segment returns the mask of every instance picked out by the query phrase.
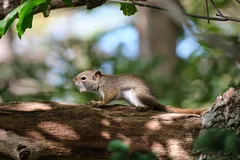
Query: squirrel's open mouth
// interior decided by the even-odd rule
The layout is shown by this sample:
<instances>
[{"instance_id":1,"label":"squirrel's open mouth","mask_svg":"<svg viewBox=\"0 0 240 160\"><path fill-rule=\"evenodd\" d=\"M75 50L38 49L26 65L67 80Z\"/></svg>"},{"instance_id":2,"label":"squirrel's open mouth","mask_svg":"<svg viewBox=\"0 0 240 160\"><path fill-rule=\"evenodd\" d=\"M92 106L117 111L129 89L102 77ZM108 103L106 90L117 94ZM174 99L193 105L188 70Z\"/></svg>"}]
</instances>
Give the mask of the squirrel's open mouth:
<instances>
[{"instance_id":1,"label":"squirrel's open mouth","mask_svg":"<svg viewBox=\"0 0 240 160\"><path fill-rule=\"evenodd\" d=\"M82 92L87 92L87 90L85 86L80 82L78 86L79 86L79 91Z\"/></svg>"},{"instance_id":2,"label":"squirrel's open mouth","mask_svg":"<svg viewBox=\"0 0 240 160\"><path fill-rule=\"evenodd\" d=\"M86 88L80 87L79 91L82 92L86 92L88 90L84 89Z\"/></svg>"},{"instance_id":3,"label":"squirrel's open mouth","mask_svg":"<svg viewBox=\"0 0 240 160\"><path fill-rule=\"evenodd\" d=\"M84 83L77 81L79 82L74 82L77 87L78 88L80 92L87 92L88 91L84 85L82 84Z\"/></svg>"}]
</instances>

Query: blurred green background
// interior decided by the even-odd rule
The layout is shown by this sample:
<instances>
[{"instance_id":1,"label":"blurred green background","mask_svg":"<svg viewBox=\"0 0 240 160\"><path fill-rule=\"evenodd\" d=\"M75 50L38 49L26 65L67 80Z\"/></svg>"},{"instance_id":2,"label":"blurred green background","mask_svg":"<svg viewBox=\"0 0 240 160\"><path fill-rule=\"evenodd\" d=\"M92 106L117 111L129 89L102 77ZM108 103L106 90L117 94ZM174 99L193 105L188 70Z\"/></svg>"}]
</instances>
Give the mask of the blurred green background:
<instances>
[{"instance_id":1,"label":"blurred green background","mask_svg":"<svg viewBox=\"0 0 240 160\"><path fill-rule=\"evenodd\" d=\"M161 11L140 7L135 16L127 17L122 14L117 4L106 4L88 12L84 7L69 8L51 11L50 17L45 18L40 14L34 15L33 28L26 31L20 41L16 35L14 26L0 41L0 102L23 101L54 101L68 103L84 103L98 96L91 93L80 93L71 81L79 72L90 69L101 69L104 73L111 74L131 73L136 74L146 80L153 90L155 95L161 103L187 108L210 107L214 100L228 88L228 84L232 81L239 81L240 52L239 42L240 24L235 22L221 22L211 21L209 25L206 20L196 19L189 19L176 12L165 13ZM180 10L185 7L186 12L205 15L205 3L200 0L195 1L183 0L180 5L176 4L174 10ZM225 14L235 16L239 15L240 10L236 1L220 0L216 2L218 6ZM159 0L158 5L168 8L172 2L161 4ZM210 14L214 16L217 12L210 6ZM183 26L184 22L189 24Z\"/></svg>"}]
</instances>

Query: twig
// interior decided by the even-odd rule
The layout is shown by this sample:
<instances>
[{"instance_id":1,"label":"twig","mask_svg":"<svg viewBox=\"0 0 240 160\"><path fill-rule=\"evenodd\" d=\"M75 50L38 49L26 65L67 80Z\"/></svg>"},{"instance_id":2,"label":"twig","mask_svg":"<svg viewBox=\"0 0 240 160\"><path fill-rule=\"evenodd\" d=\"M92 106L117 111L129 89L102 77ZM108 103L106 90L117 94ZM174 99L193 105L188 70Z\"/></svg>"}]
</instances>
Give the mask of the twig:
<instances>
[{"instance_id":1,"label":"twig","mask_svg":"<svg viewBox=\"0 0 240 160\"><path fill-rule=\"evenodd\" d=\"M226 19L227 22L228 20L231 21L240 22L240 19L238 18L227 16L224 15L224 18L221 19ZM221 15L217 14L215 15L221 17L223 17Z\"/></svg>"},{"instance_id":2,"label":"twig","mask_svg":"<svg viewBox=\"0 0 240 160\"><path fill-rule=\"evenodd\" d=\"M219 21L230 21L239 22L240 24L240 18L231 17L227 16L222 17L222 16L218 14L216 15L221 17L215 17L198 15L192 14L185 12L183 12L183 14L189 17L197 18L202 19L210 20ZM134 1L135 5L137 5L141 7L146 7L159 10L170 12L170 11L165 8L161 8L163 7L148 5L150 4L141 3ZM132 4L132 2L131 1L117 0L109 0L107 1L114 2L123 3Z\"/></svg>"},{"instance_id":3,"label":"twig","mask_svg":"<svg viewBox=\"0 0 240 160\"><path fill-rule=\"evenodd\" d=\"M208 0L205 0L206 5L207 17L209 17L209 13ZM208 24L210 24L210 20L208 18Z\"/></svg>"},{"instance_id":4,"label":"twig","mask_svg":"<svg viewBox=\"0 0 240 160\"><path fill-rule=\"evenodd\" d=\"M240 0L235 0L239 3L240 3Z\"/></svg>"},{"instance_id":5,"label":"twig","mask_svg":"<svg viewBox=\"0 0 240 160\"><path fill-rule=\"evenodd\" d=\"M213 0L210 0L212 4L217 11L220 16L221 17L225 17L221 12L216 5Z\"/></svg>"},{"instance_id":6,"label":"twig","mask_svg":"<svg viewBox=\"0 0 240 160\"><path fill-rule=\"evenodd\" d=\"M237 19L233 20L217 17L211 17L210 15L210 17L198 15L186 13L184 13L185 15L190 17L202 19L207 19L217 21L229 21L227 20L233 21L240 22L240 19Z\"/></svg>"}]
</instances>

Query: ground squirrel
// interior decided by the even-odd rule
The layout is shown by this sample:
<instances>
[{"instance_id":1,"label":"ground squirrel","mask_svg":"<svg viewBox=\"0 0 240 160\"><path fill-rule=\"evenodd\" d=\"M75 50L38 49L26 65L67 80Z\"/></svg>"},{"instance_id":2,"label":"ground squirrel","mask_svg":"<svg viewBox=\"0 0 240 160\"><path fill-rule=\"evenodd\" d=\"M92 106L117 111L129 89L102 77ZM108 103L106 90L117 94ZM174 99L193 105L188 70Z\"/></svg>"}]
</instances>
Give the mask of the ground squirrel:
<instances>
[{"instance_id":1,"label":"ground squirrel","mask_svg":"<svg viewBox=\"0 0 240 160\"><path fill-rule=\"evenodd\" d=\"M107 75L103 74L99 71L88 70L80 73L73 80L74 84L79 87L80 92L92 92L99 93L101 97L101 101L90 101L90 105L91 104L96 107L100 107L109 103L115 100L124 100L130 104L136 107L137 111L144 111L153 109L166 112L180 113L193 114L200 114L206 109L182 109L163 105L159 103L153 94L152 91L147 84L143 79L135 75L131 74L111 75Z\"/></svg>"}]
</instances>

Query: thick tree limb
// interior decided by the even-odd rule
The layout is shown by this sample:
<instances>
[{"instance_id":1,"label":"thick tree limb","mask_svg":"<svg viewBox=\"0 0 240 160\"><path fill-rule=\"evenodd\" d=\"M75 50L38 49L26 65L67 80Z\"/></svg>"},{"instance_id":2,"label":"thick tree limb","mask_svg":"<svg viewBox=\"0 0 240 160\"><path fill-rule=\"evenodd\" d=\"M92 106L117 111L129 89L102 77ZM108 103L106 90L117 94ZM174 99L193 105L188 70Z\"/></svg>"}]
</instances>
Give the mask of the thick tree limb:
<instances>
[{"instance_id":1,"label":"thick tree limb","mask_svg":"<svg viewBox=\"0 0 240 160\"><path fill-rule=\"evenodd\" d=\"M233 17L227 16L222 15L224 14L218 15L220 14L216 14L216 16L207 16L199 15L185 12L181 13L189 17L201 19L217 21L229 21L240 22L240 18ZM145 7L159 10L164 11L170 12L172 11L168 10L165 8L158 6L150 5L146 3L144 3L134 2L135 5L137 5L141 7ZM118 2L132 4L132 2L131 1L119 0L109 0L107 1ZM216 17L217 16L219 17Z\"/></svg>"},{"instance_id":2,"label":"thick tree limb","mask_svg":"<svg viewBox=\"0 0 240 160\"><path fill-rule=\"evenodd\" d=\"M105 159L109 155L106 150L107 143L112 139L121 139L128 143L141 148L142 147L150 149L155 152L158 157L162 159L170 158L174 160L181 159L192 159L191 151L193 139L197 136L201 126L201 121L200 117L194 115L178 114L167 114L156 111L138 112L133 108L124 106L113 106L101 109L93 108L83 105L73 105L48 102L50 103L33 102L24 103L18 103L0 104L0 109L3 113L0 112L0 155L16 160L20 160L19 156L32 160L40 158L45 160L50 156L54 157L59 156L80 156L82 160L88 157L101 159Z\"/></svg>"},{"instance_id":3,"label":"thick tree limb","mask_svg":"<svg viewBox=\"0 0 240 160\"><path fill-rule=\"evenodd\" d=\"M0 104L0 159L15 160L43 160L57 159L64 156L68 159L89 159L91 158L106 159L109 155L106 149L107 143L113 139L121 139L127 143L136 147L136 149L141 148L152 150L160 159L185 160L193 159L191 152L193 139L198 135L200 129L203 128L202 133L205 129L212 128L230 128L235 130L239 135L240 131L239 123L240 107L240 89L231 88L219 97L210 109L203 114L203 127L200 118L194 115L162 113L156 111L138 112L133 108L125 106L111 106L100 109L95 108L85 105L73 105L50 102L36 102ZM207 157L214 158L229 159L228 155L216 153L212 153ZM236 159L235 156L230 159Z\"/></svg>"}]
</instances>

